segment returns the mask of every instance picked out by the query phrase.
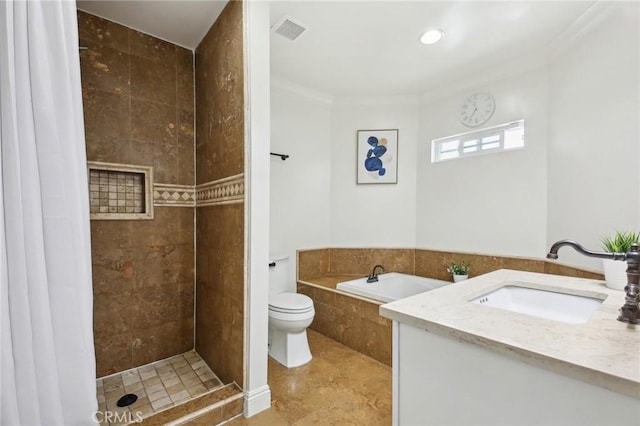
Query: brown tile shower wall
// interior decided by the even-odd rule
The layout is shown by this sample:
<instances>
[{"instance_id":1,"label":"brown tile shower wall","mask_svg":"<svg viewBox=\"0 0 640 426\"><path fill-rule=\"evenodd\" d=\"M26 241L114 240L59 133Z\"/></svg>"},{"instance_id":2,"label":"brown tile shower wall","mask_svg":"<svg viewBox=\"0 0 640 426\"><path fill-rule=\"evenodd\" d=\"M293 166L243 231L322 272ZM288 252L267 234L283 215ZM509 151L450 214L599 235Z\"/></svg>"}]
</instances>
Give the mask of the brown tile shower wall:
<instances>
[{"instance_id":1,"label":"brown tile shower wall","mask_svg":"<svg viewBox=\"0 0 640 426\"><path fill-rule=\"evenodd\" d=\"M197 294L196 319L196 350L225 383L234 382L243 387L244 323L244 204L241 198L233 204L222 202L196 208L197 235L196 242L196 290ZM244 173L244 82L242 2L230 1L196 50L196 184L201 185Z\"/></svg>"},{"instance_id":2,"label":"brown tile shower wall","mask_svg":"<svg viewBox=\"0 0 640 426\"><path fill-rule=\"evenodd\" d=\"M155 183L194 185L194 118L193 55L190 51L104 19L78 11L80 44L89 48L81 53L81 65L87 159L93 161L153 166ZM103 376L188 351L193 348L194 240L194 209L190 207L156 207L154 220L95 220L91 222L94 296L94 333L98 376Z\"/></svg>"},{"instance_id":3,"label":"brown tile shower wall","mask_svg":"<svg viewBox=\"0 0 640 426\"><path fill-rule=\"evenodd\" d=\"M196 155L196 184L203 184L244 172L244 79L242 1L230 1L196 50L196 100L197 122Z\"/></svg>"}]
</instances>

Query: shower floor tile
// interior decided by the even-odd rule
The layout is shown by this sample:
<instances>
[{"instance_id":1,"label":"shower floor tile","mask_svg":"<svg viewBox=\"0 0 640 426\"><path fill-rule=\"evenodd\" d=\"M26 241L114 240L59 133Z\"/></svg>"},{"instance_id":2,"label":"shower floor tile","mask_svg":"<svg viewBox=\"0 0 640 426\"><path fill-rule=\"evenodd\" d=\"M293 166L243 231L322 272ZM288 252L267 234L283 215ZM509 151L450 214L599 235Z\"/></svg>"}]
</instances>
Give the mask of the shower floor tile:
<instances>
[{"instance_id":1,"label":"shower floor tile","mask_svg":"<svg viewBox=\"0 0 640 426\"><path fill-rule=\"evenodd\" d=\"M102 425L107 426L123 425L135 422L186 401L192 399L223 385L218 378L195 351L191 351L173 357L97 379L96 384L99 412L97 416ZM118 407L117 402L121 397L129 393L136 394L138 398L135 403L126 407Z\"/></svg>"}]
</instances>

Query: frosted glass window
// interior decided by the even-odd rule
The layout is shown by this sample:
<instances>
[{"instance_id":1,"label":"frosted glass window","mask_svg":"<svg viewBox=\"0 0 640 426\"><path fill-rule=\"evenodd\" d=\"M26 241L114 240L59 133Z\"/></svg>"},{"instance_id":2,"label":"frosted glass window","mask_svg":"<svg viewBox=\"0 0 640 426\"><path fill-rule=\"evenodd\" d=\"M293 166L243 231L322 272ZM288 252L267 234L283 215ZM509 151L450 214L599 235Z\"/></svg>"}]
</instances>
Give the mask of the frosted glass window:
<instances>
[{"instance_id":1,"label":"frosted glass window","mask_svg":"<svg viewBox=\"0 0 640 426\"><path fill-rule=\"evenodd\" d=\"M452 141L448 141L442 144L441 148L441 152L449 152L447 151L457 150L459 145L459 140L456 140Z\"/></svg>"},{"instance_id":2,"label":"frosted glass window","mask_svg":"<svg viewBox=\"0 0 640 426\"><path fill-rule=\"evenodd\" d=\"M432 140L432 155L431 162L436 162L458 158L474 156L485 154L491 152L498 152L521 148L525 147L524 119L517 121L508 123L463 134L460 134L438 139Z\"/></svg>"},{"instance_id":3,"label":"frosted glass window","mask_svg":"<svg viewBox=\"0 0 640 426\"><path fill-rule=\"evenodd\" d=\"M441 154L441 158L443 159L447 159L456 158L459 156L459 152L457 150L455 151L450 151L442 153Z\"/></svg>"},{"instance_id":4,"label":"frosted glass window","mask_svg":"<svg viewBox=\"0 0 640 426\"><path fill-rule=\"evenodd\" d=\"M509 149L520 148L524 147L524 126L520 127L517 127L505 130L504 135L504 150Z\"/></svg>"}]
</instances>

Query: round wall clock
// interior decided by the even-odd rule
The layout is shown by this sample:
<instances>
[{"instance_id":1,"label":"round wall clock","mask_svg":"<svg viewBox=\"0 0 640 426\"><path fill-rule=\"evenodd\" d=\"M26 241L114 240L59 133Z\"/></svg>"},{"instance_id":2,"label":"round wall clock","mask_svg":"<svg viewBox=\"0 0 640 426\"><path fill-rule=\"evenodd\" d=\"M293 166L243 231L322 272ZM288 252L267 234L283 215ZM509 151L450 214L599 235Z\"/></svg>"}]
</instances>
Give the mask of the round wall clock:
<instances>
[{"instance_id":1,"label":"round wall clock","mask_svg":"<svg viewBox=\"0 0 640 426\"><path fill-rule=\"evenodd\" d=\"M459 118L462 124L469 127L477 127L487 122L491 117L495 109L495 101L493 96L488 93L476 93L469 96L463 103L459 113Z\"/></svg>"}]
</instances>

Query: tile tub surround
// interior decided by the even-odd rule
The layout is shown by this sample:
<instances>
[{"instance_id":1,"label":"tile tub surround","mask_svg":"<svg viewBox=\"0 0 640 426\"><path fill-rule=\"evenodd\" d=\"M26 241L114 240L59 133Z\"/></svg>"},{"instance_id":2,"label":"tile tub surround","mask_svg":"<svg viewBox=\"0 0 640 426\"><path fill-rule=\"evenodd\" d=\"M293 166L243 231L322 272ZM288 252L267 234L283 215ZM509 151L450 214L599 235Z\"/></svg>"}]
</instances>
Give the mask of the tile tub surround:
<instances>
[{"instance_id":1,"label":"tile tub surround","mask_svg":"<svg viewBox=\"0 0 640 426\"><path fill-rule=\"evenodd\" d=\"M600 280L604 280L603 274L596 271L574 267L557 262L545 259L500 256L458 252L453 252L419 249L415 249L415 275L450 281L451 277L446 271L445 266L452 260L463 260L471 263L470 278L500 269L510 269L559 275Z\"/></svg>"},{"instance_id":2,"label":"tile tub surround","mask_svg":"<svg viewBox=\"0 0 640 426\"><path fill-rule=\"evenodd\" d=\"M475 254L446 252L418 249L336 248L297 250L297 291L314 299L316 314L310 328L347 346L390 366L392 361L391 352L392 329L390 320L379 315L380 302L346 293L336 289L337 283L369 275L374 264L383 264L388 272L400 272L448 281L452 280L445 268L447 262L453 259L464 259L472 262L472 276L489 272L506 267L553 274L599 279L604 279L600 274L536 259L512 258Z\"/></svg>"},{"instance_id":3,"label":"tile tub surround","mask_svg":"<svg viewBox=\"0 0 640 426\"><path fill-rule=\"evenodd\" d=\"M436 333L476 344L529 364L635 398L640 398L640 328L617 321L618 310L624 302L624 292L608 289L601 281L510 270L499 270L455 285L442 288L435 292L424 293L383 305L380 312L387 318ZM603 294L606 298L586 324L569 324L482 306L468 301L501 287L504 282L526 282L537 288L550 288L560 292L570 292Z\"/></svg>"},{"instance_id":4,"label":"tile tub surround","mask_svg":"<svg viewBox=\"0 0 640 426\"><path fill-rule=\"evenodd\" d=\"M451 281L451 277L445 270L451 260L462 260L472 263L470 277L501 269L513 269L602 280L604 276L600 272L578 268L543 259L501 256L471 253L442 251L425 249L389 248L321 248L297 250L297 279L303 281L328 275L344 274L364 276L370 274L372 267L377 264L382 264L388 272L399 272L447 281Z\"/></svg>"},{"instance_id":5,"label":"tile tub surround","mask_svg":"<svg viewBox=\"0 0 640 426\"><path fill-rule=\"evenodd\" d=\"M297 289L298 293L307 295L314 300L315 316L310 328L346 346L372 358L386 365L391 366L392 358L391 350L392 334L391 321L379 315L380 302L346 294L334 289L338 282L354 279L354 275L335 275L312 279L308 282L298 282Z\"/></svg>"},{"instance_id":6,"label":"tile tub surround","mask_svg":"<svg viewBox=\"0 0 640 426\"><path fill-rule=\"evenodd\" d=\"M154 181L175 185L194 185L194 95L193 52L82 11L78 11L79 45L89 47L80 54L87 160L92 161L153 167ZM155 207L153 220L91 221L91 234L94 302L94 336L97 376L103 376L193 350L194 268L194 207Z\"/></svg>"},{"instance_id":7,"label":"tile tub surround","mask_svg":"<svg viewBox=\"0 0 640 426\"><path fill-rule=\"evenodd\" d=\"M296 272L298 281L302 280L306 281L311 278L323 277L329 274L330 256L330 249L326 248L320 249L297 250L296 263L297 261Z\"/></svg>"},{"instance_id":8,"label":"tile tub surround","mask_svg":"<svg viewBox=\"0 0 640 426\"><path fill-rule=\"evenodd\" d=\"M196 209L197 234L196 249L196 350L225 383L236 382L240 387L244 386L244 281L245 266L244 251L244 188L240 192L244 169L244 92L243 21L242 2L230 1L195 51L196 110L196 188L200 195Z\"/></svg>"}]
</instances>

